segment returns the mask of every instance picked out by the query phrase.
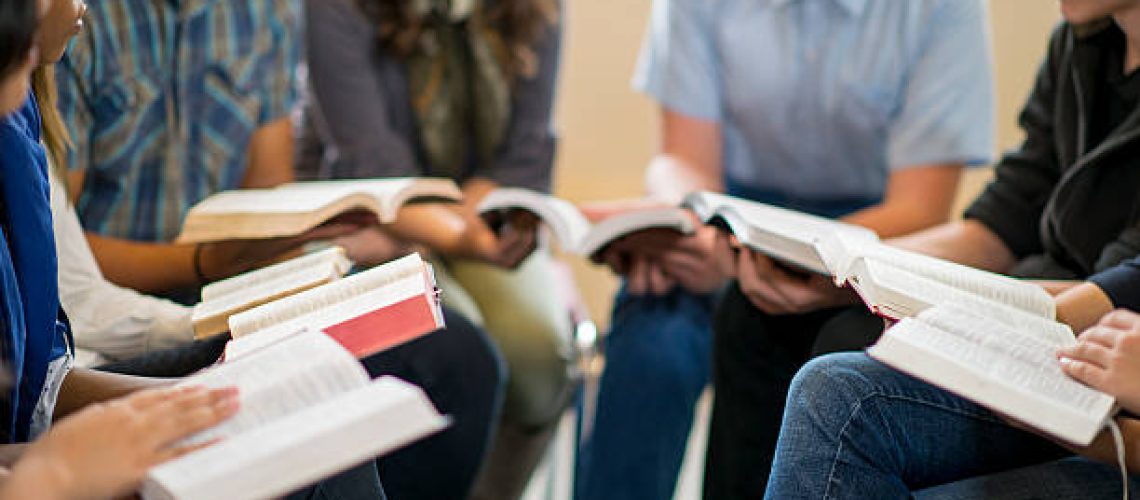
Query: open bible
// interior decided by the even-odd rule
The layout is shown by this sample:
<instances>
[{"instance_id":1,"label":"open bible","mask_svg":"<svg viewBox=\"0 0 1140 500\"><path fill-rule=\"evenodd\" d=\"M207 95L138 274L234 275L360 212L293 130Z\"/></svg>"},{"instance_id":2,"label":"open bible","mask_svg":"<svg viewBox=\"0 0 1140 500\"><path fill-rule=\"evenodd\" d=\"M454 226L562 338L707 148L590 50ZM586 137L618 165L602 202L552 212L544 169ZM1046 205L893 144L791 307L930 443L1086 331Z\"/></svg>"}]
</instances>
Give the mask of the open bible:
<instances>
[{"instance_id":1,"label":"open bible","mask_svg":"<svg viewBox=\"0 0 1140 500\"><path fill-rule=\"evenodd\" d=\"M714 193L693 193L683 203L707 223L722 225L732 232L742 244L792 268L828 276L839 286L850 285L874 313L893 319L911 317L934 305L951 301L965 304L1017 326L1041 317L1051 320L1055 317L1055 301L1045 290L1035 284L888 245L880 241L872 231L855 225Z\"/></svg>"},{"instance_id":2,"label":"open bible","mask_svg":"<svg viewBox=\"0 0 1140 500\"><path fill-rule=\"evenodd\" d=\"M1073 444L1087 446L1103 428L1115 410L1114 398L1082 384L1064 374L1055 356L1056 349L1075 343L1075 338L1066 325L1043 320L1036 326L1015 327L976 311L966 304L946 303L928 309L889 328L867 353L890 366Z\"/></svg>"},{"instance_id":3,"label":"open bible","mask_svg":"<svg viewBox=\"0 0 1140 500\"><path fill-rule=\"evenodd\" d=\"M256 499L277 497L330 476L445 428L447 423L419 388L389 376L372 381L354 356L326 336L303 328L239 360L228 362L185 379L179 386L238 387L241 408L233 418L187 439L191 443L205 443L221 437L220 442L151 468L140 491L143 499Z\"/></svg>"},{"instance_id":4,"label":"open bible","mask_svg":"<svg viewBox=\"0 0 1140 500\"><path fill-rule=\"evenodd\" d=\"M192 207L186 216L176 243L195 243L239 239L261 239L299 235L341 214L356 211L370 211L383 223L393 223L401 206L414 200L428 199L459 200L462 194L457 185L449 179L415 178L315 181L290 183L275 188L232 190L214 194Z\"/></svg>"},{"instance_id":5,"label":"open bible","mask_svg":"<svg viewBox=\"0 0 1140 500\"><path fill-rule=\"evenodd\" d=\"M268 303L229 317L229 329L233 338L226 351L226 359L234 359L278 341L281 337L303 328L323 332L360 358L444 327L444 318L432 268L416 253L399 259L318 287Z\"/></svg>"},{"instance_id":6,"label":"open bible","mask_svg":"<svg viewBox=\"0 0 1140 500\"><path fill-rule=\"evenodd\" d=\"M526 189L514 188L499 188L487 195L480 203L479 210L484 213L513 210L523 210L533 213L547 225L563 249L569 252L588 257L597 253L616 240L639 231L651 229L663 229L675 231L681 234L690 234L694 231L693 222L684 210L674 207L642 208L611 216L593 224L571 203L553 196Z\"/></svg>"},{"instance_id":7,"label":"open bible","mask_svg":"<svg viewBox=\"0 0 1140 500\"><path fill-rule=\"evenodd\" d=\"M230 316L302 291L335 281L348 272L352 264L345 255L343 248L334 247L305 255L207 285L201 291L201 301L193 307L192 321L196 338L204 338L228 331L228 320Z\"/></svg>"}]
</instances>

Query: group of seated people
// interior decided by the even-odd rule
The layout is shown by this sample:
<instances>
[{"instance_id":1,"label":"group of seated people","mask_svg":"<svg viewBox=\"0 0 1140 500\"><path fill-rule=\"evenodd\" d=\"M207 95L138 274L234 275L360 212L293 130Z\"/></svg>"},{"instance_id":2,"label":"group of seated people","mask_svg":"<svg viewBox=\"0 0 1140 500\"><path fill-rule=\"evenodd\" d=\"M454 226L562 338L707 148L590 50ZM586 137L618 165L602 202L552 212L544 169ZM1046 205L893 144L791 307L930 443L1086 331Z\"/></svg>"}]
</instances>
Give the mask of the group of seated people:
<instances>
[{"instance_id":1,"label":"group of seated people","mask_svg":"<svg viewBox=\"0 0 1140 500\"><path fill-rule=\"evenodd\" d=\"M241 395L232 389L172 388L172 381L218 363L228 336L195 341L190 310L202 286L333 242L360 266L378 265L417 249L432 257L444 296L447 329L361 360L371 376L392 375L420 386L452 423L446 430L292 494L293 498L500 499L520 497L579 387L566 306L552 287L556 265L532 218L514 217L493 226L476 209L481 198L500 186L550 190L556 142L552 124L565 6L555 0L252 0L240 1L0 0L0 360L7 374L0 412L0 498L113 498L134 493L151 467L202 447L182 440L239 412ZM1076 346L1056 353L1064 373L1117 399L1128 469L1140 470L1140 314L1140 248L1140 0L1061 0L1064 21L1055 29L1019 122L1027 138L996 162L996 177L958 220L949 213L962 171L991 162L994 100L986 6L982 0L655 0L634 83L660 105L660 147L646 170L647 197L672 206L693 191L712 191L863 225L892 245L1038 283L1056 298L1057 318L1080 332ZM1122 493L1109 432L1086 447L1074 448L860 354L880 336L885 323L826 277L795 273L710 224L687 236L631 235L593 257L624 278L612 311L595 414L578 454L574 494L579 499L671 499L698 399L711 380L715 392L703 485L706 498L1111 498ZM338 218L296 237L183 244L173 242L190 207L219 191L276 186L293 180L443 176L462 186L463 202L410 205L389 225L364 217Z\"/></svg>"}]
</instances>

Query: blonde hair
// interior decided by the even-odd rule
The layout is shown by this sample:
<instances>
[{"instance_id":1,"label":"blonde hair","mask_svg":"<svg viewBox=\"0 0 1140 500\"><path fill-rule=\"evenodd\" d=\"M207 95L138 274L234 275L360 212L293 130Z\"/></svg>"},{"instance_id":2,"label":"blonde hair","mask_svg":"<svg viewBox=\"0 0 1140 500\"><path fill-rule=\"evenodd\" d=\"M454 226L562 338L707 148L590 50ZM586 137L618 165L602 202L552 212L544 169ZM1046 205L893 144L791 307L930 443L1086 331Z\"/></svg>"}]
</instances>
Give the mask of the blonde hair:
<instances>
[{"instance_id":1,"label":"blonde hair","mask_svg":"<svg viewBox=\"0 0 1140 500\"><path fill-rule=\"evenodd\" d=\"M69 134L57 107L58 96L55 81L55 71L53 65L43 65L36 69L32 77L32 88L40 109L42 124L42 138L48 154L52 167L60 180L66 183L67 173L66 163L68 151L72 145Z\"/></svg>"}]
</instances>

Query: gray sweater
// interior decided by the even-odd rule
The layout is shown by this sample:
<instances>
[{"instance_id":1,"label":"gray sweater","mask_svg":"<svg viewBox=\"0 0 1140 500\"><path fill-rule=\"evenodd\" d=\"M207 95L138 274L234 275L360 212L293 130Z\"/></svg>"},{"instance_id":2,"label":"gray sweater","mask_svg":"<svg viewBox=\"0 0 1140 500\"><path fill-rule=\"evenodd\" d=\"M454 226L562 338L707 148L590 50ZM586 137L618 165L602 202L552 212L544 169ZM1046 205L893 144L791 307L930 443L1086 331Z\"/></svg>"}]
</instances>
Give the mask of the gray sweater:
<instances>
[{"instance_id":1,"label":"gray sweater","mask_svg":"<svg viewBox=\"0 0 1140 500\"><path fill-rule=\"evenodd\" d=\"M306 45L311 93L302 138L303 150L297 176L304 179L422 176L433 175L420 147L415 114L410 102L406 70L402 61L381 51L377 45L375 26L356 8L354 0L305 0ZM559 60L561 27L552 28L536 49L539 60L538 73L532 78L514 82L510 120L505 138L491 165L466 165L458 182L476 176L490 179L503 185L548 191L550 187L556 139L550 122Z\"/></svg>"}]
</instances>

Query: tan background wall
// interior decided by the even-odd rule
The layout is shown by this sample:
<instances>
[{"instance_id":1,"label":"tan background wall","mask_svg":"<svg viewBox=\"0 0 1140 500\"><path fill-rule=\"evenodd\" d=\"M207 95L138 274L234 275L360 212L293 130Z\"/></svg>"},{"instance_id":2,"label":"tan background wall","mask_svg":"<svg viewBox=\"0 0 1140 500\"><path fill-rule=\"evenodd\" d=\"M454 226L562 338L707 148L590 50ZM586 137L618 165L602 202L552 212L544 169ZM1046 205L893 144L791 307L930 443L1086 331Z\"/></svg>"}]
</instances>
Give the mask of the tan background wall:
<instances>
[{"instance_id":1,"label":"tan background wall","mask_svg":"<svg viewBox=\"0 0 1140 500\"><path fill-rule=\"evenodd\" d=\"M651 0L573 0L567 2L567 25L557 122L562 137L555 191L560 195L577 201L639 196L641 192L643 169L655 149L656 110L649 100L630 89L629 82L644 31ZM1058 19L1056 3L1037 0L992 0L990 4L998 104L999 149L1009 149L1022 139L1016 124L1016 115L1027 94L1050 32ZM595 320L604 326L607 322L610 301L617 282L606 270L569 258ZM988 169L972 172L963 183L961 199L966 202L988 178Z\"/></svg>"}]
</instances>

